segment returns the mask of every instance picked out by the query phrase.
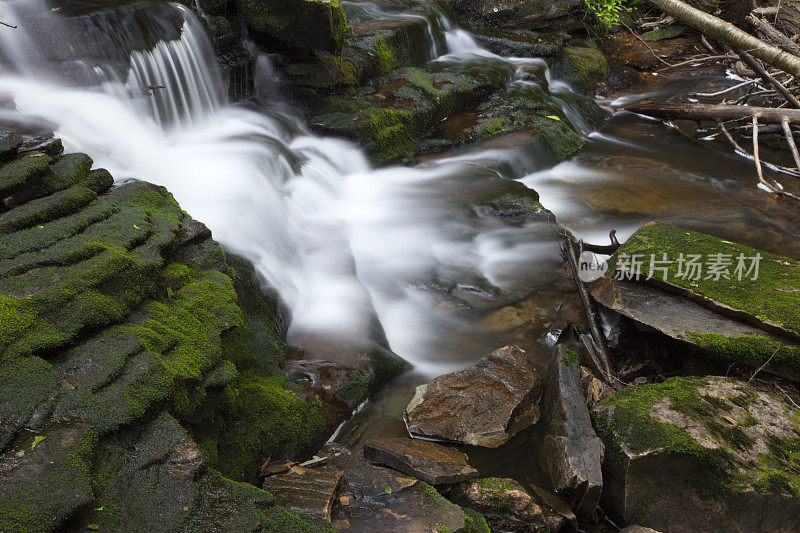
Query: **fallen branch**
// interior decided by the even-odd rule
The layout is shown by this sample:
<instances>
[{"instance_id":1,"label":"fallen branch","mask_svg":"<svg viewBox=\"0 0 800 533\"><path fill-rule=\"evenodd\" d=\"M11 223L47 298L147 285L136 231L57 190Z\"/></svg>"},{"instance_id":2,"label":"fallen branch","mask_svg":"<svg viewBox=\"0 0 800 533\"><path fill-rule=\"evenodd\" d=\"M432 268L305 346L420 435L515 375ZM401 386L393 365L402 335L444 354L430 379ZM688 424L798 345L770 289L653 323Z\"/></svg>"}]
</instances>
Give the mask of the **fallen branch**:
<instances>
[{"instance_id":1,"label":"fallen branch","mask_svg":"<svg viewBox=\"0 0 800 533\"><path fill-rule=\"evenodd\" d=\"M753 155L759 181L770 190L778 195L790 198L796 201L800 201L800 196L795 195L778 188L770 183L764 178L761 162L759 155L758 130L758 115L752 115L753 137Z\"/></svg>"},{"instance_id":2,"label":"fallen branch","mask_svg":"<svg viewBox=\"0 0 800 533\"><path fill-rule=\"evenodd\" d=\"M800 76L800 58L762 41L727 22L693 7L679 0L647 0L652 4L679 21L720 42L738 50L746 51L766 63L796 76Z\"/></svg>"},{"instance_id":3,"label":"fallen branch","mask_svg":"<svg viewBox=\"0 0 800 533\"><path fill-rule=\"evenodd\" d=\"M800 156L795 142L793 133L788 123L789 122L783 122L782 125L787 142L798 170L800 170Z\"/></svg>"},{"instance_id":4,"label":"fallen branch","mask_svg":"<svg viewBox=\"0 0 800 533\"><path fill-rule=\"evenodd\" d=\"M800 47L785 35L765 20L758 18L752 13L746 18L763 36L785 51L796 56L800 56Z\"/></svg>"},{"instance_id":5,"label":"fallen branch","mask_svg":"<svg viewBox=\"0 0 800 533\"><path fill-rule=\"evenodd\" d=\"M621 106L625 110L657 118L668 119L683 119L699 121L726 121L749 118L755 116L765 123L772 124L781 124L785 121L791 124L800 124L800 110L796 109L773 108L706 104L652 104L634 102Z\"/></svg>"},{"instance_id":6,"label":"fallen branch","mask_svg":"<svg viewBox=\"0 0 800 533\"><path fill-rule=\"evenodd\" d=\"M762 67L759 62L754 59L751 55L746 52L739 52L739 55L743 62L746 64L764 80L768 85L772 85L781 95L785 100L795 108L800 108L800 102L788 90Z\"/></svg>"},{"instance_id":7,"label":"fallen branch","mask_svg":"<svg viewBox=\"0 0 800 533\"><path fill-rule=\"evenodd\" d=\"M2 21L0 21L0 25L2 25L13 29L17 29L19 27Z\"/></svg>"}]
</instances>

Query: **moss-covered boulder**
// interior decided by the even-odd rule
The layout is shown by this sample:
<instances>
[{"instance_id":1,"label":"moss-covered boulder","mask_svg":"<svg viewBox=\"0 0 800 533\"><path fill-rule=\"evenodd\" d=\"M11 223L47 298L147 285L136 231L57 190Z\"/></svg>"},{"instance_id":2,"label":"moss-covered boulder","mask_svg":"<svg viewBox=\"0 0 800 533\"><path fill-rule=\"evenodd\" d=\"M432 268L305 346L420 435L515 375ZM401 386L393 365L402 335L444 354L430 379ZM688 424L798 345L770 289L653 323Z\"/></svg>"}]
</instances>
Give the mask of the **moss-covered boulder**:
<instances>
[{"instance_id":1,"label":"moss-covered boulder","mask_svg":"<svg viewBox=\"0 0 800 533\"><path fill-rule=\"evenodd\" d=\"M396 18L366 22L351 26L340 54L319 54L293 62L283 68L287 79L296 94L301 88L319 91L333 88L352 89L373 79L382 77L400 68L423 65L433 58L431 52L435 46L443 47L443 36L431 35L428 21L420 14L409 14L407 18Z\"/></svg>"},{"instance_id":2,"label":"moss-covered boulder","mask_svg":"<svg viewBox=\"0 0 800 533\"><path fill-rule=\"evenodd\" d=\"M247 524L281 530L262 516L266 504L238 496L224 505L215 498L235 485L219 476L206 477L204 467L211 466L238 480L255 475L261 456L310 452L321 441L323 425L319 404L302 402L278 367L283 357L285 322L275 299L262 292L259 283L230 268L225 255L206 227L190 218L164 188L133 180L113 187L113 177L105 170L92 170L92 160L84 154L57 155L60 149L48 152L24 151L0 168L0 191L5 200L0 208L0 531L48 531L80 520L88 527L106 523L110 529L132 529L122 523L153 530L176 530L192 521L224 523L230 513L255 513ZM181 509L170 498L157 496L162 484L172 498L178 492L187 497ZM88 508L122 513L115 516L82 517ZM167 482L166 470L187 479ZM193 432L201 446L194 445L181 425ZM204 500L202 484L208 483L209 499Z\"/></svg>"},{"instance_id":3,"label":"moss-covered boulder","mask_svg":"<svg viewBox=\"0 0 800 533\"><path fill-rule=\"evenodd\" d=\"M432 130L439 121L458 110L465 109L487 97L503 86L514 71L509 69L502 73L481 74L472 72L453 72L443 68L434 70L417 68L408 68L398 71L392 82L372 90L362 97L334 96L326 98L314 105L317 115L310 120L314 127L323 132L358 140L378 165L414 155L416 141Z\"/></svg>"},{"instance_id":4,"label":"moss-covered boulder","mask_svg":"<svg viewBox=\"0 0 800 533\"><path fill-rule=\"evenodd\" d=\"M563 48L560 60L556 66L555 73L579 90L592 95L609 75L609 67L605 55L595 46L568 46Z\"/></svg>"},{"instance_id":5,"label":"moss-covered boulder","mask_svg":"<svg viewBox=\"0 0 800 533\"><path fill-rule=\"evenodd\" d=\"M459 20L467 25L488 28L504 28L530 30L558 28L562 30L575 29L579 24L582 17L580 4L579 0L447 0L447 4Z\"/></svg>"},{"instance_id":6,"label":"moss-covered boulder","mask_svg":"<svg viewBox=\"0 0 800 533\"><path fill-rule=\"evenodd\" d=\"M662 531L789 531L795 529L800 517L800 410L781 397L758 391L744 383L730 378L709 377L705 378L672 378L663 383L628 388L615 393L594 407L592 417L598 433L605 445L603 508L621 525L636 523Z\"/></svg>"},{"instance_id":7,"label":"moss-covered boulder","mask_svg":"<svg viewBox=\"0 0 800 533\"><path fill-rule=\"evenodd\" d=\"M346 16L340 0L236 0L236 4L248 27L255 36L279 41L298 48L315 49L338 53L342 46L347 30Z\"/></svg>"},{"instance_id":8,"label":"moss-covered boulder","mask_svg":"<svg viewBox=\"0 0 800 533\"><path fill-rule=\"evenodd\" d=\"M694 345L725 360L755 367L768 363L764 370L792 380L800 379L800 266L797 260L761 251L713 236L679 228L667 223L655 222L641 227L612 257L608 274L591 285L591 293L601 304L674 338Z\"/></svg>"}]
</instances>

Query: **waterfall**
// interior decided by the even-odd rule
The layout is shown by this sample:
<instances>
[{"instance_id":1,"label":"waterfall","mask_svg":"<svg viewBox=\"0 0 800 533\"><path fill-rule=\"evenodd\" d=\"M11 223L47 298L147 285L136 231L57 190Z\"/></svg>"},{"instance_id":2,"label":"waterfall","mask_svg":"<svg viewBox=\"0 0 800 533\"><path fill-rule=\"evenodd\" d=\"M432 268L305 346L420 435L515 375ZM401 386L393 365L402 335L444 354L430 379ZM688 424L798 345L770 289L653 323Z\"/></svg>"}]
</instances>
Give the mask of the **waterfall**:
<instances>
[{"instance_id":1,"label":"waterfall","mask_svg":"<svg viewBox=\"0 0 800 533\"><path fill-rule=\"evenodd\" d=\"M454 159L417 168L372 169L360 148L346 141L312 136L295 114L272 109L258 110L229 104L208 38L188 8L156 2L136 3L136 15L154 19L137 27L157 28L169 38L137 35L132 25L121 35L108 36L109 17L131 17L131 13L76 14L88 51L68 49L70 72L52 68L54 57L33 27L44 24L69 36L76 23L35 0L0 0L0 18L20 26L19 30L0 33L3 50L0 93L14 98L16 109L0 109L0 121L53 128L68 150L86 152L119 180L134 176L167 187L186 211L212 228L214 237L230 251L247 256L267 283L276 288L292 313L291 339L314 335L333 345L335 339L368 341L377 316L393 349L425 372L438 373L460 363L439 364L436 355L445 345L470 347L477 333L456 318L435 312L436 300L426 286L470 279L485 279L499 287L536 282L543 272L553 270L558 260L547 225L510 226L492 217L479 217L458 198L462 190L485 188L493 172ZM274 79L266 57L259 58L262 79ZM260 88L264 97L276 99L274 86ZM176 15L180 19L179 33L171 34ZM104 45L105 50L94 50L91 43Z\"/></svg>"}]
</instances>

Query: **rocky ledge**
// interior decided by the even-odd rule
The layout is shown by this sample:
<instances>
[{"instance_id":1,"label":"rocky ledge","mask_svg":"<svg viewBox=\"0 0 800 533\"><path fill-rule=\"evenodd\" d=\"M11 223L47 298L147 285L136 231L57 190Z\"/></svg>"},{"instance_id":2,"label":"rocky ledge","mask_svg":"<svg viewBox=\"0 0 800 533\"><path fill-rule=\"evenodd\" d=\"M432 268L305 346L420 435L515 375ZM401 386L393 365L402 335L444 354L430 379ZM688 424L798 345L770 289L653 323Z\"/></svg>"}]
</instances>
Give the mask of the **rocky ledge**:
<instances>
[{"instance_id":1,"label":"rocky ledge","mask_svg":"<svg viewBox=\"0 0 800 533\"><path fill-rule=\"evenodd\" d=\"M62 154L61 142L50 137L25 141L13 132L2 132L0 174L0 470L0 531L44 531L58 528L180 530L327 530L330 525L312 518L299 518L276 506L270 494L240 481L255 480L262 458L306 456L325 439L321 401L302 401L296 386L280 371L288 351L284 339L286 321L278 301L267 294L246 260L226 255L205 226L188 216L165 189L135 179L116 184L108 171L92 168L92 160L84 154ZM358 383L348 400L359 403L374 386L375 373L352 377ZM404 366L383 365L381 379L387 379Z\"/></svg>"}]
</instances>

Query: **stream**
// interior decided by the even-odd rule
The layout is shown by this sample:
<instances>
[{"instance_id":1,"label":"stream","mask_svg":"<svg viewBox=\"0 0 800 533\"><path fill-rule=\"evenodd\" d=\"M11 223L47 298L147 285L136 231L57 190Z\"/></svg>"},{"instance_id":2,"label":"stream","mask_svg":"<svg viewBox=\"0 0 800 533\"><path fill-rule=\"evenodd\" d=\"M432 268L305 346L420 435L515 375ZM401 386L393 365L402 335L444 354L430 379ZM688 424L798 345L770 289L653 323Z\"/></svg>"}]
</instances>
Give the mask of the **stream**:
<instances>
[{"instance_id":1,"label":"stream","mask_svg":"<svg viewBox=\"0 0 800 533\"><path fill-rule=\"evenodd\" d=\"M800 217L794 207L779 203L758 187L750 160L705 148L659 122L623 112L614 114L602 131L586 133L586 147L571 159L554 165L537 147L432 159L415 167L374 168L355 143L313 135L298 112L285 102L266 54L257 60L257 100L230 104L210 40L189 8L157 2L119 2L119 9L78 11L67 20L53 5L37 0L2 0L0 19L20 28L0 31L0 92L17 104L0 106L0 118L32 133L53 130L69 151L85 152L120 181L134 176L167 187L186 211L210 227L216 239L228 250L249 258L267 284L276 288L293 316L288 339L314 356L335 358L341 350L369 349L382 329L391 349L414 365L414 370L391 383L337 432L336 439L353 447L373 434L403 434L401 414L416 386L440 374L468 366L502 345L517 344L529 352L543 374L561 325L578 308L573 292L559 275L560 253L553 227L542 221L509 224L474 208L476 197L505 190L507 175L472 163L483 156L504 160L516 170L518 181L538 192L543 203L570 232L590 242L606 244L612 227L621 242L643 224L656 218L792 257L800 257ZM532 58L501 58L481 48L467 31L457 28L433 2L418 14L429 22L431 60L494 70L501 65L512 74L507 83L532 84L519 73L532 66L546 70L543 60ZM514 438L500 464L476 449L468 453L480 470L498 473L517 471L529 484L546 485L527 438L536 427ZM351 20L362 22L399 15L391 2L348 1L344 4ZM469 310L452 309L430 288L447 284L479 303ZM578 117L557 98L570 88L546 74L548 95L581 130ZM66 45L80 31L82 47ZM109 32L126 20L124 34Z\"/></svg>"}]
</instances>

